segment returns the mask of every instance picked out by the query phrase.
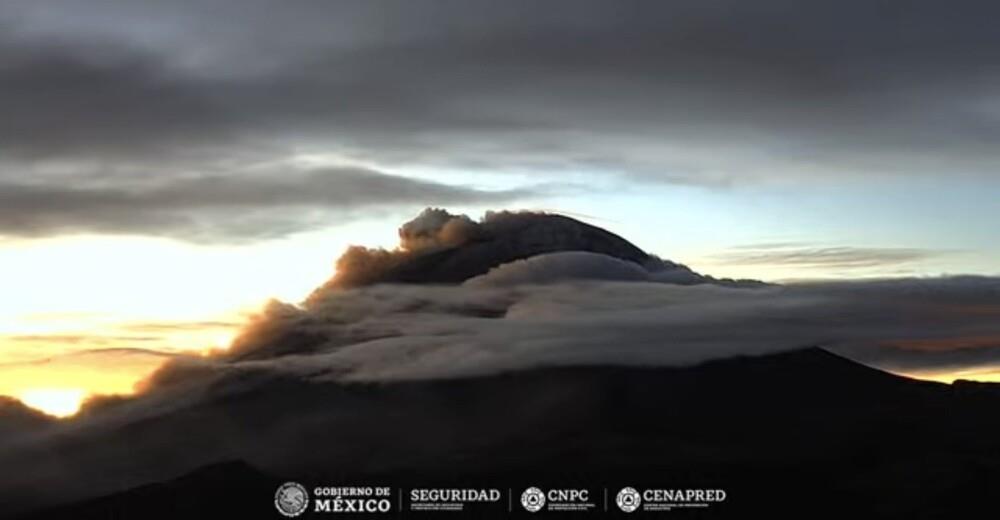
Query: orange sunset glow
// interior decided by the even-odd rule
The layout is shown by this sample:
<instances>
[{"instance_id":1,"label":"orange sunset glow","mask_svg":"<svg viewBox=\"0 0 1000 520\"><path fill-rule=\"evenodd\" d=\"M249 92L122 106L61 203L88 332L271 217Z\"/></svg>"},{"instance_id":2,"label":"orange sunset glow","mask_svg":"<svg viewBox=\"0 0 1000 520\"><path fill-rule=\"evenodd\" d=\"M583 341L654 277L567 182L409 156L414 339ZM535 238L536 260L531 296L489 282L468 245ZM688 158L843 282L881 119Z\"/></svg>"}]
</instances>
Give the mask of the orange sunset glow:
<instances>
[{"instance_id":1,"label":"orange sunset glow","mask_svg":"<svg viewBox=\"0 0 1000 520\"><path fill-rule=\"evenodd\" d=\"M396 519L549 517L895 519L990 517L1000 493L1000 64L1000 3L983 1L593 0L212 0L208 1L18 0L0 2L0 519L242 520L355 516Z\"/></svg>"},{"instance_id":2,"label":"orange sunset glow","mask_svg":"<svg viewBox=\"0 0 1000 520\"><path fill-rule=\"evenodd\" d=\"M5 251L7 271L0 272L0 284L25 296L0 302L0 394L15 397L29 406L57 417L74 415L87 397L97 395L127 395L135 392L135 386L175 354L198 355L227 347L244 324L272 296L291 301L300 300L333 272L333 259L349 242L369 240L377 226L367 225L350 228L341 233L306 235L253 249L253 263L246 260L249 250L241 247L196 247L170 241L134 238L80 237L24 242ZM1000 377L995 369L982 368L969 370L899 372L907 376L945 382L961 379L995 381ZM920 349L940 349L948 347L988 346L996 341L995 336L898 342L903 346ZM51 273L45 287L36 287L31 273L43 268ZM971 314L995 314L995 307L970 308ZM392 243L392 232L383 234L386 246ZM955 313L966 308L948 307L945 312ZM794 277L796 270L786 271L781 276ZM328 251L327 259L313 251ZM311 260L302 266L301 257Z\"/></svg>"},{"instance_id":3,"label":"orange sunset glow","mask_svg":"<svg viewBox=\"0 0 1000 520\"><path fill-rule=\"evenodd\" d=\"M333 260L350 240L358 240L370 232L370 226L355 226L331 240L328 234L311 235L253 248L253 262L248 262L246 247L196 247L168 240L125 237L74 237L1 244L4 271L0 271L0 285L19 298L0 299L0 395L15 397L30 406L55 416L71 416L89 395L130 395L137 384L175 354L197 355L227 347L248 318L272 297L297 301L333 272ZM46 270L46 283L39 286L35 273ZM313 255L312 251L326 251L326 255Z\"/></svg>"}]
</instances>

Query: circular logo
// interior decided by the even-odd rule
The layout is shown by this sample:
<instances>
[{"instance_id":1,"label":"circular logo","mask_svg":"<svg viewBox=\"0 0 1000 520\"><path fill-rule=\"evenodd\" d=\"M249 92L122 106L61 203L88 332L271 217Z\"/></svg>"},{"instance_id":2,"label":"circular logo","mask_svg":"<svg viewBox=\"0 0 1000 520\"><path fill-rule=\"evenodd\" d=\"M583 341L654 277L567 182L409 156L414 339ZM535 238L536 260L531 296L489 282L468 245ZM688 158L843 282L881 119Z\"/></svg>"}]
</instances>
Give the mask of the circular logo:
<instances>
[{"instance_id":1,"label":"circular logo","mask_svg":"<svg viewBox=\"0 0 1000 520\"><path fill-rule=\"evenodd\" d=\"M300 484L293 482L287 482L279 486L275 494L274 503L279 513L287 517L295 517L301 514L306 510L309 500L307 490Z\"/></svg>"},{"instance_id":2,"label":"circular logo","mask_svg":"<svg viewBox=\"0 0 1000 520\"><path fill-rule=\"evenodd\" d=\"M641 498L639 492L635 489L631 487L625 487L618 492L616 499L616 505L624 512L629 513L635 511L641 505Z\"/></svg>"},{"instance_id":3,"label":"circular logo","mask_svg":"<svg viewBox=\"0 0 1000 520\"><path fill-rule=\"evenodd\" d=\"M536 512L542 509L545 504L545 495L538 487L530 487L523 492L521 496L521 504L528 512Z\"/></svg>"}]
</instances>

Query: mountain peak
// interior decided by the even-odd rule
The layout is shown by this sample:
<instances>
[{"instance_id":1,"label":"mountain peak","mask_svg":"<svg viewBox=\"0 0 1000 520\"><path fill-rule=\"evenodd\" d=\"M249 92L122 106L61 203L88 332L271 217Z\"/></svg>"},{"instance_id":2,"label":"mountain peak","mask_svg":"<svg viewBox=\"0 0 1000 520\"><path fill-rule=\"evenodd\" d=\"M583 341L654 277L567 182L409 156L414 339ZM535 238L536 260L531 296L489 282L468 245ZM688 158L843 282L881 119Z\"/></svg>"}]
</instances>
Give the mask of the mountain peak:
<instances>
[{"instance_id":1,"label":"mountain peak","mask_svg":"<svg viewBox=\"0 0 1000 520\"><path fill-rule=\"evenodd\" d=\"M358 287L382 283L425 284L458 284L506 264L543 255L573 252L590 253L629 263L646 271L656 281L684 284L711 283L735 284L733 280L720 280L694 272L684 265L662 259L643 250L617 234L567 216L553 213L522 211L487 212L481 220L475 221L464 215L455 215L439 208L428 208L412 220L403 224L399 229L400 246L393 250L379 249L351 246L338 261L336 276L312 295L311 300L328 290Z\"/></svg>"}]
</instances>

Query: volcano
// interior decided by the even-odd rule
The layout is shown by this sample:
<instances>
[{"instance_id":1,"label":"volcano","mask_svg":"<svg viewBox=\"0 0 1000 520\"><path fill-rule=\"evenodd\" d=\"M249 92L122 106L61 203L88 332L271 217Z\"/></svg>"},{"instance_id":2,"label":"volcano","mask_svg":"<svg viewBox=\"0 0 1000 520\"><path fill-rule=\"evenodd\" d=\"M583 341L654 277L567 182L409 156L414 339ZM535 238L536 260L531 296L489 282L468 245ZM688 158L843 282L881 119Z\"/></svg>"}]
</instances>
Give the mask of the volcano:
<instances>
[{"instance_id":1,"label":"volcano","mask_svg":"<svg viewBox=\"0 0 1000 520\"><path fill-rule=\"evenodd\" d=\"M1000 385L949 385L913 380L872 369L817 348L766 356L720 360L685 369L602 367L550 368L460 380L367 385L310 385L284 380L107 433L101 442L133 442L141 453L143 433L153 429L187 439L191 448L224 452L225 438L195 438L186 426L199 418L225 416L234 431L252 431L257 440L254 460L211 465L178 478L30 514L24 518L112 518L140 512L143 518L205 517L226 512L232 503L244 518L275 518L269 491L282 480L307 476L310 482L372 482L412 486L512 486L543 485L702 487L727 490L728 501L710 511L712 516L744 518L748 515L805 512L812 518L838 518L853 514L873 518L928 518L961 517L989 509L1000 481L1000 419L994 412L1000 401ZM277 460L267 441L275 435L293 435L300 442ZM41 489L18 497L42 502ZM291 432L280 425L298 424Z\"/></svg>"},{"instance_id":2,"label":"volcano","mask_svg":"<svg viewBox=\"0 0 1000 520\"><path fill-rule=\"evenodd\" d=\"M673 510L672 516L745 518L759 516L910 518L964 517L989 507L1000 485L1000 386L986 383L945 384L910 379L842 357L831 348L845 345L860 353L900 338L956 338L993 333L996 325L986 318L1000 286L969 279L794 287L713 278L648 253L611 232L563 216L531 213L493 213L478 221L430 209L400 228L400 247L390 250L353 247L339 260L337 274L301 304L273 302L251 320L227 352L204 356L177 356L144 381L135 396L94 399L73 420L53 421L10 401L0 408L0 516L28 518L275 518L274 489L289 480L306 486L375 485L399 489L489 487L511 493L528 487L593 489L608 514L625 514L600 493L626 488L723 490L727 499L709 507ZM479 516L529 514L513 506ZM924 354L911 349L905 359L912 363ZM405 506L402 493L393 508Z\"/></svg>"},{"instance_id":3,"label":"volcano","mask_svg":"<svg viewBox=\"0 0 1000 520\"><path fill-rule=\"evenodd\" d=\"M492 269L521 260L565 252L585 252L620 260L678 284L715 283L737 285L761 285L758 281L719 279L698 273L684 265L651 255L623 238L606 230L563 215L532 212L507 212L489 213L479 222L474 222L463 216L452 215L442 210L429 208L399 229L402 243L417 242L418 246L391 253L383 251L376 255L362 254L359 259L349 253L338 262L338 275L314 293L313 300L325 291L384 283L409 284L457 284L488 273ZM358 268L357 263L385 264L376 269ZM357 252L371 251L358 247Z\"/></svg>"}]
</instances>

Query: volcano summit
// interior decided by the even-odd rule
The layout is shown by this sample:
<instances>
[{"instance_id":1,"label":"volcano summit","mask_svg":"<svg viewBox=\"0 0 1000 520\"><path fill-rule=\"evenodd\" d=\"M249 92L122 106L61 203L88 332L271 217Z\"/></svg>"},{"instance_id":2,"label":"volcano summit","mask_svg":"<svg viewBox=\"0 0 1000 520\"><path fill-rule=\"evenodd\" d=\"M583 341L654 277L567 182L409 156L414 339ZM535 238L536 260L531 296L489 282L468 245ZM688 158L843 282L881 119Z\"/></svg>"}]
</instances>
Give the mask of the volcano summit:
<instances>
[{"instance_id":1,"label":"volcano summit","mask_svg":"<svg viewBox=\"0 0 1000 520\"><path fill-rule=\"evenodd\" d=\"M518 486L724 490L726 498L705 514L739 516L809 511L811 517L838 517L866 504L866 516L932 517L968 513L987 504L1000 479L999 393L991 384L943 384L909 379L884 371L990 361L996 349L955 352L925 345L962 345L967 338L1000 337L1000 324L989 314L1000 302L1000 280L968 277L779 285L716 279L648 253L611 232L554 214L491 212L479 221L430 208L399 229L400 246L392 250L352 247L337 261L337 274L300 304L273 301L248 323L227 351L207 356L175 356L128 397L92 399L77 417L64 421L28 420L19 408L0 418L0 513L35 518L134 516L169 518L237 513L244 517L272 518L273 489L285 480L327 485L367 483L405 488L513 488ZM215 497L209 507L198 497Z\"/></svg>"}]
</instances>

